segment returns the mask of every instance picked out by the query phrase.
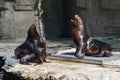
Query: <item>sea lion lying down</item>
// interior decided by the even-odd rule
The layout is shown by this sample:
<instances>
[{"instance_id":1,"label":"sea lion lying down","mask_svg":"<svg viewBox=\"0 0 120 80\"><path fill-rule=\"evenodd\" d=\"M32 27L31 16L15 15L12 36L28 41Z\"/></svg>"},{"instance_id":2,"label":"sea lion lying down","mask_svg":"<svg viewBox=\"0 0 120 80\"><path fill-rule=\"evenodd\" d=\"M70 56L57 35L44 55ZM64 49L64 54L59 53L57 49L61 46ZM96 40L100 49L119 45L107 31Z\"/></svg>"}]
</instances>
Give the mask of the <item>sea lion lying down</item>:
<instances>
[{"instance_id":1,"label":"sea lion lying down","mask_svg":"<svg viewBox=\"0 0 120 80\"><path fill-rule=\"evenodd\" d=\"M24 43L19 46L15 49L15 54L18 59L20 59L20 63L23 64L28 64L29 62L42 63L46 61L45 59L46 55L46 42L44 41L40 41L40 37L36 29L36 27L33 23L32 25L29 29L27 35L27 37Z\"/></svg>"}]
</instances>

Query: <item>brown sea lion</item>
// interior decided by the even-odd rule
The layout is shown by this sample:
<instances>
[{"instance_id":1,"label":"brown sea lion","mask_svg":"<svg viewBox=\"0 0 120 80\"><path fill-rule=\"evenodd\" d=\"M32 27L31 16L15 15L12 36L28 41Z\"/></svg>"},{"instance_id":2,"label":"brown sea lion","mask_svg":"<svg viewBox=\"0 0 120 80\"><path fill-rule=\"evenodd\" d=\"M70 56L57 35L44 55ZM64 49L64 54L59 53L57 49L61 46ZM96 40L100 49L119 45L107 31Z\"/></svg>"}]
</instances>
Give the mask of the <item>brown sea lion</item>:
<instances>
[{"instance_id":1,"label":"brown sea lion","mask_svg":"<svg viewBox=\"0 0 120 80\"><path fill-rule=\"evenodd\" d=\"M94 39L88 35L86 28L83 23L83 20L77 15L75 15L73 20L72 18L71 21L74 26L74 28L72 30L72 36L75 46L76 44L76 49L75 56L78 58L82 58L86 55L91 56L95 56L104 57L102 56L108 57L112 55L111 53L112 49L110 45L104 42L100 41L96 39Z\"/></svg>"},{"instance_id":2,"label":"brown sea lion","mask_svg":"<svg viewBox=\"0 0 120 80\"><path fill-rule=\"evenodd\" d=\"M45 59L46 55L46 42L44 41L40 41L40 37L36 29L36 27L33 23L32 25L29 29L27 35L27 37L24 43L19 46L15 49L15 54L18 59L20 59L20 63L24 64L28 64L29 62L42 63L46 61Z\"/></svg>"}]
</instances>

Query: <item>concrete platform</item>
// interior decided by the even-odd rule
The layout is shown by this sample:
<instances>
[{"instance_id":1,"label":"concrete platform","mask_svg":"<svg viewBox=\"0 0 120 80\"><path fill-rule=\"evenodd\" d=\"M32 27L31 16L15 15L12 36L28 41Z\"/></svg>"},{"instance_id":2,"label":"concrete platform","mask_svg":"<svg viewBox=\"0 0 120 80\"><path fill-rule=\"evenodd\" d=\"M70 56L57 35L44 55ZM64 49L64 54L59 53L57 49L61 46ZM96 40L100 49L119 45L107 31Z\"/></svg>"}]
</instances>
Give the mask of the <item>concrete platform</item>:
<instances>
[{"instance_id":1,"label":"concrete platform","mask_svg":"<svg viewBox=\"0 0 120 80\"><path fill-rule=\"evenodd\" d=\"M70 61L74 62L78 62L82 63L80 62L84 63L97 64L104 66L107 65L113 65L109 62L120 60L120 52L112 52L113 56L109 57L97 57L85 56L84 59L78 59L74 56L75 50L75 48L71 48L73 49L63 50L58 51L56 54L51 54L51 59L59 60Z\"/></svg>"}]
</instances>

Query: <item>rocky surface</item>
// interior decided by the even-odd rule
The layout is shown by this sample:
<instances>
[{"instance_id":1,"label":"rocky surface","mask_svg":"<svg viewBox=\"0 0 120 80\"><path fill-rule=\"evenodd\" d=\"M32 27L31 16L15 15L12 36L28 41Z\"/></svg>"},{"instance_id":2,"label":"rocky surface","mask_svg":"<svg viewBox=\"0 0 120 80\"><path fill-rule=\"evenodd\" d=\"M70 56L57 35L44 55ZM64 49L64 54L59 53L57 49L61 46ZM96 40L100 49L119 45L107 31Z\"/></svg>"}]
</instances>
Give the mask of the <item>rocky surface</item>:
<instances>
[{"instance_id":1,"label":"rocky surface","mask_svg":"<svg viewBox=\"0 0 120 80\"><path fill-rule=\"evenodd\" d=\"M120 60L115 60L111 61L107 64L105 66L89 64L81 63L72 62L60 61L47 59L48 63L45 63L41 65L31 63L33 64L29 65L23 65L19 64L19 60L17 60L14 54L14 49L22 42L18 43L10 43L6 42L8 43L0 43L0 56L4 56L6 59L6 64L3 68L7 71L9 72L13 72L24 77L25 78L33 80L116 80L120 79ZM64 40L66 41L62 41L54 42L48 41L47 52L49 52L49 54L57 52L59 50L63 50L70 49L74 47L72 42L70 41ZM119 50L119 44L116 44L116 46L114 41L110 40L112 45L114 49L113 52L120 53Z\"/></svg>"}]
</instances>

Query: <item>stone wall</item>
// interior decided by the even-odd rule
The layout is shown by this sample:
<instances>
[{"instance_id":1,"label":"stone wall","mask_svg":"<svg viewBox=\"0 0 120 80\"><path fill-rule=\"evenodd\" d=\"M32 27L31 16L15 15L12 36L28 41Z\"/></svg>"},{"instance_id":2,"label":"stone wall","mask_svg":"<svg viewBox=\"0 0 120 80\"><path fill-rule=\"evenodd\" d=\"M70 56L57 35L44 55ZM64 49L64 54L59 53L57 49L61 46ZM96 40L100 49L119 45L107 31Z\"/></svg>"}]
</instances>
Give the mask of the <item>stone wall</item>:
<instances>
[{"instance_id":1,"label":"stone wall","mask_svg":"<svg viewBox=\"0 0 120 80\"><path fill-rule=\"evenodd\" d=\"M89 1L85 0L84 1L84 2L81 0L77 0L79 4L77 4L77 5L79 16L80 14L82 18L83 17L85 24L88 29L88 31L91 36L104 37L119 37L120 35L120 25L119 23L120 19L119 14L120 16L120 3L119 3L120 1L118 0L87 0Z\"/></svg>"},{"instance_id":2,"label":"stone wall","mask_svg":"<svg viewBox=\"0 0 120 80\"><path fill-rule=\"evenodd\" d=\"M27 31L30 25L34 23L37 24L38 20L37 22L37 16L35 16L34 12L32 7L34 6L30 4L31 0L15 0L15 3L13 0L12 2L8 0L8 1L3 3L7 4L4 6L7 6L7 10L3 11L1 11L1 15L0 20L1 21L0 28L1 28L0 31L1 34L0 39L3 40L15 40L19 41L17 40L23 41L26 37ZM45 24L45 29L46 37L53 36L51 37L55 37L58 36L62 34L62 28L63 24L62 19L63 19L62 12L62 1L50 0L51 1L45 0L44 0L40 3L42 3L42 8L44 12L43 17L42 15L43 21L44 26ZM38 26L37 27L38 29Z\"/></svg>"},{"instance_id":3,"label":"stone wall","mask_svg":"<svg viewBox=\"0 0 120 80\"><path fill-rule=\"evenodd\" d=\"M103 27L105 26L105 31L106 29L105 33L107 36L111 36L112 35L118 37L120 36L120 15L119 17L120 13L120 1L118 0L108 0L110 1L106 0L101 0L100 5L100 6L102 10L100 10L99 14L101 19L101 16L103 18L104 17L105 18L104 23L105 25Z\"/></svg>"},{"instance_id":4,"label":"stone wall","mask_svg":"<svg viewBox=\"0 0 120 80\"><path fill-rule=\"evenodd\" d=\"M34 23L37 23L35 22L34 13L32 7L29 5L25 5L28 3L24 3L24 5L22 2L18 4L18 2L17 1L19 0L16 0L16 2L10 1L3 2L5 3L5 7L8 9L4 10L1 10L0 13L1 13L0 20L1 24L0 25L0 40L10 40L8 41L13 40L11 41L16 40L18 41L19 40L24 40L26 37L27 31L30 26Z\"/></svg>"},{"instance_id":5,"label":"stone wall","mask_svg":"<svg viewBox=\"0 0 120 80\"><path fill-rule=\"evenodd\" d=\"M14 35L15 37L14 32L14 9L11 7L13 6L12 2L6 2L4 5L7 9L8 10L4 10L0 11L1 15L0 20L1 24L0 25L0 39L4 40L13 39L15 38Z\"/></svg>"},{"instance_id":6,"label":"stone wall","mask_svg":"<svg viewBox=\"0 0 120 80\"><path fill-rule=\"evenodd\" d=\"M119 14L120 16L120 5L119 0L86 0L79 0L71 1L73 0L65 1L58 1L52 0L50 1L44 0L44 3L41 3L45 6L43 6L44 12L45 18L44 16L45 24L46 35L50 37L53 36L58 36L59 34L62 35L69 36L71 35L70 31L71 33L72 26L70 22L68 21L74 16L72 15L77 14L81 16L84 21L84 23L87 28L87 30L90 36L99 37L119 37L120 33L120 25L119 23L120 19Z\"/></svg>"},{"instance_id":7,"label":"stone wall","mask_svg":"<svg viewBox=\"0 0 120 80\"><path fill-rule=\"evenodd\" d=\"M14 20L15 34L15 38L18 42L18 40L22 40L26 38L27 34L27 32L30 26L31 26L34 22L35 24L33 11L17 11L15 12L14 13Z\"/></svg>"},{"instance_id":8,"label":"stone wall","mask_svg":"<svg viewBox=\"0 0 120 80\"><path fill-rule=\"evenodd\" d=\"M40 20L42 18L44 26L45 26L45 31L47 39L50 38L64 36L70 36L71 34L72 24L68 21L74 16L72 15L76 14L80 15L82 19L83 19L88 32L91 35L89 36L104 37L119 37L120 33L120 16L119 18L120 12L120 5L119 0L78 0L72 1L74 0L63 1L65 0L42 0L41 4L43 5L40 7L43 11L43 12L42 16L39 16ZM8 0L4 2L7 9L8 10L0 10L0 40L24 40L26 36L26 32L31 24L33 23L37 24L37 16L34 15L34 12L31 4L31 0L15 0L15 1Z\"/></svg>"},{"instance_id":9,"label":"stone wall","mask_svg":"<svg viewBox=\"0 0 120 80\"><path fill-rule=\"evenodd\" d=\"M52 36L52 38L55 37L57 37L61 35L62 33L63 23L63 19L62 4L62 0L43 0L42 4L43 12L44 10L43 17L43 22L45 26L45 29L46 37L49 38Z\"/></svg>"}]
</instances>

